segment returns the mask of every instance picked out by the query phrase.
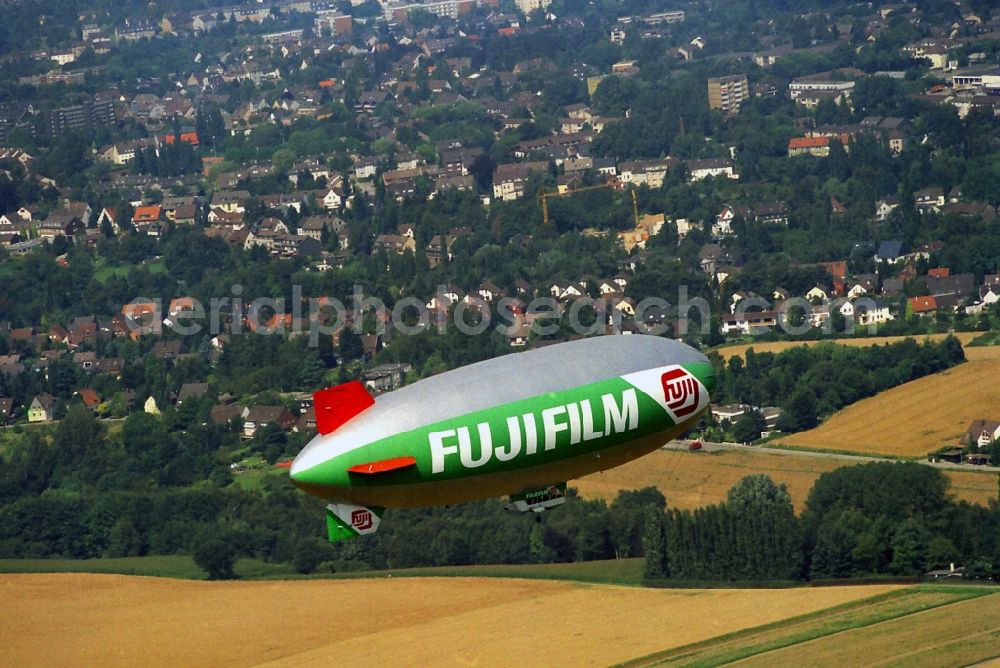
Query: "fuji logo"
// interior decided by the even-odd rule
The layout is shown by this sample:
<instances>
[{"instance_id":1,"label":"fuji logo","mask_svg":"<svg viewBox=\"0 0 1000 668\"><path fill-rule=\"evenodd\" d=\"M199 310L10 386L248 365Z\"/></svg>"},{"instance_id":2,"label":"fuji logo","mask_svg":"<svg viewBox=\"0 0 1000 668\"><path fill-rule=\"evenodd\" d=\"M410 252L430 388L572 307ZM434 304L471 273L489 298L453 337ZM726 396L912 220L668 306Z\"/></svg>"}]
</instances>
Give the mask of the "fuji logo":
<instances>
[{"instance_id":1,"label":"fuji logo","mask_svg":"<svg viewBox=\"0 0 1000 668\"><path fill-rule=\"evenodd\" d=\"M373 525L373 520L371 512L367 510L360 509L352 511L351 516L351 526L358 531L364 531L370 529Z\"/></svg>"},{"instance_id":2,"label":"fuji logo","mask_svg":"<svg viewBox=\"0 0 1000 668\"><path fill-rule=\"evenodd\" d=\"M699 383L696 378L686 371L678 368L670 370L661 375L661 381L665 400L668 408L679 418L687 416L697 410L700 402L700 394Z\"/></svg>"}]
</instances>

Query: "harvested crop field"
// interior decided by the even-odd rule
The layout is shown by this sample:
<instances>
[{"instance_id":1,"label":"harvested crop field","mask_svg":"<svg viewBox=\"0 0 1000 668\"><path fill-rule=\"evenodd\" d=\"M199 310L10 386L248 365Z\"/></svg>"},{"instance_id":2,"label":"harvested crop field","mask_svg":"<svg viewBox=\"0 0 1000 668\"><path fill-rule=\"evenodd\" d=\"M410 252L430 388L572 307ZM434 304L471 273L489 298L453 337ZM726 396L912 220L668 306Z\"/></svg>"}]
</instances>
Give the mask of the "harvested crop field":
<instances>
[{"instance_id":1,"label":"harvested crop field","mask_svg":"<svg viewBox=\"0 0 1000 668\"><path fill-rule=\"evenodd\" d=\"M797 446L907 457L920 457L948 445L955 444L972 421L981 418L1000 419L1000 347L971 347L966 349L967 363L896 387L848 406L835 414L815 429L786 436L777 442Z\"/></svg>"},{"instance_id":2,"label":"harvested crop field","mask_svg":"<svg viewBox=\"0 0 1000 668\"><path fill-rule=\"evenodd\" d=\"M793 454L777 454L749 448L745 450L727 450L710 453L660 450L616 468L597 473L572 482L583 498L603 498L610 503L620 491L655 486L665 495L669 507L691 509L723 501L730 487L747 475L766 473L777 483L785 483L797 511L801 511L809 492L820 474L855 462ZM996 475L971 471L947 471L953 493L957 498L984 505L997 497Z\"/></svg>"},{"instance_id":3,"label":"harvested crop field","mask_svg":"<svg viewBox=\"0 0 1000 668\"><path fill-rule=\"evenodd\" d=\"M965 665L1000 655L1000 644L995 643L1000 627L999 595L991 588L960 586L923 586L904 589L777 623L734 633L725 637L659 652L626 663L631 668L642 666L700 666L730 664L770 666L881 665L892 663L909 666ZM967 615L976 615L974 622Z\"/></svg>"},{"instance_id":4,"label":"harvested crop field","mask_svg":"<svg viewBox=\"0 0 1000 668\"><path fill-rule=\"evenodd\" d=\"M0 577L0 601L6 614L0 637L4 650L0 664L12 666L73 665L130 666L327 665L606 665L897 590L897 586L878 586L775 590L659 590L534 580L471 578L402 578L367 580L205 582L94 574L13 574Z\"/></svg>"},{"instance_id":5,"label":"harvested crop field","mask_svg":"<svg viewBox=\"0 0 1000 668\"><path fill-rule=\"evenodd\" d=\"M940 607L800 643L778 650L756 655L739 665L798 668L803 665L899 665L907 668L968 665L1000 657L1000 595L993 594Z\"/></svg>"}]
</instances>

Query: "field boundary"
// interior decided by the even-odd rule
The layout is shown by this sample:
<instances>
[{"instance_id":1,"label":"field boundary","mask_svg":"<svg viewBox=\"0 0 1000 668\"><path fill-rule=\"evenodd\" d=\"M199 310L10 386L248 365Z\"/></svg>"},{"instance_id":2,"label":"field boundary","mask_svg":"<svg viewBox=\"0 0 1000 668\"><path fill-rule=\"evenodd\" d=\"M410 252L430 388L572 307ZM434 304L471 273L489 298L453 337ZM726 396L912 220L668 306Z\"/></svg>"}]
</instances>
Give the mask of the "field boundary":
<instances>
[{"instance_id":1,"label":"field boundary","mask_svg":"<svg viewBox=\"0 0 1000 668\"><path fill-rule=\"evenodd\" d=\"M980 597L1000 594L996 589L973 585L965 586L946 585L938 587L933 585L921 585L879 595L766 624L721 635L702 641L650 654L617 664L615 668L637 668L660 665L671 660L683 661L687 657L694 658L698 652L715 647L722 643L752 637L757 634L854 610L862 610L872 605L910 598L927 592L956 595L957 599L924 605L916 609L893 615L882 614L870 619L861 619L854 622L848 620L844 624L828 629L820 627L764 642L760 645L734 649L733 654L727 654L725 662L735 661L782 649L813 640L910 616L930 610L957 604ZM713 665L718 662L699 662L696 658L693 665Z\"/></svg>"},{"instance_id":2,"label":"field boundary","mask_svg":"<svg viewBox=\"0 0 1000 668\"><path fill-rule=\"evenodd\" d=\"M894 616L882 618L867 624L859 624L839 629L832 632L801 640L778 647L772 647L760 652L756 652L746 656L759 656L814 640L832 637L862 628L877 626L919 615L924 614L930 611L954 605L958 605L983 596L997 596L999 592L978 592L953 601L926 606L922 608ZM914 654L922 650L922 648L909 653ZM964 637L958 641L964 641L968 637ZM981 635L989 631L976 634Z\"/></svg>"}]
</instances>

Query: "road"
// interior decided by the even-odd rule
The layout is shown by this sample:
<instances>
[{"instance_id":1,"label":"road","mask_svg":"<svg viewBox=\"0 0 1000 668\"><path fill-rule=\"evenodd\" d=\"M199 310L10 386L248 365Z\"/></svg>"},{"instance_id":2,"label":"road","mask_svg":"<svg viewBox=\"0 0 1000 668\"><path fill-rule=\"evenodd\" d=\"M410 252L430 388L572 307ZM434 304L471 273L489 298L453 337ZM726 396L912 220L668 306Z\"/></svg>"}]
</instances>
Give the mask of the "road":
<instances>
[{"instance_id":1,"label":"road","mask_svg":"<svg viewBox=\"0 0 1000 668\"><path fill-rule=\"evenodd\" d=\"M910 461L941 469L975 472L989 472L1000 473L1000 467L996 466L961 464L940 461L932 462L926 459L897 459L874 456L868 456L843 453L827 452L769 447L765 445L747 446L737 443L725 442L721 443L702 441L702 450L709 452L714 452L722 450L751 450L779 455L811 457L848 461L857 463L870 462L879 462ZM675 440L665 445L662 449L688 451L691 440Z\"/></svg>"}]
</instances>

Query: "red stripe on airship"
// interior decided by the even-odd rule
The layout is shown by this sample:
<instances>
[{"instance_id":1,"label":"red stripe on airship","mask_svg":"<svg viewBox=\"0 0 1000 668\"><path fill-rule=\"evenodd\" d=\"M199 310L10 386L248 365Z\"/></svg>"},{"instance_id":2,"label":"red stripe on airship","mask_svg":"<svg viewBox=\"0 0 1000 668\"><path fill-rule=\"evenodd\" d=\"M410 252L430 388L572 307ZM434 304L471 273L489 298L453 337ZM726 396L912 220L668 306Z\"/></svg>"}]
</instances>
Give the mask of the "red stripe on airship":
<instances>
[{"instance_id":1,"label":"red stripe on airship","mask_svg":"<svg viewBox=\"0 0 1000 668\"><path fill-rule=\"evenodd\" d=\"M416 458L411 456L396 458L356 465L348 468L348 472L360 474L371 475L392 471L416 465Z\"/></svg>"}]
</instances>

